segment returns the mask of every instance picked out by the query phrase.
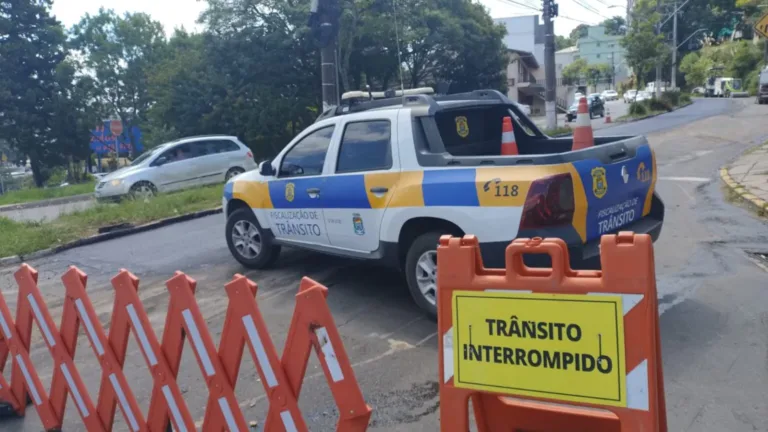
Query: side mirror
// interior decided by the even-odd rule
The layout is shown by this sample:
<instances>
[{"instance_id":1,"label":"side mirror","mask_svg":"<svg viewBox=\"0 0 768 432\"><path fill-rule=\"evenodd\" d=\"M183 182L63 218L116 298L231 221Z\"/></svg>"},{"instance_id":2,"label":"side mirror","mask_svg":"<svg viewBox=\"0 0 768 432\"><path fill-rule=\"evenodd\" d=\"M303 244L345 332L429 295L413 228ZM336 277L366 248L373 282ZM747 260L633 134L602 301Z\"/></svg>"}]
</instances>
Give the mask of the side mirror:
<instances>
[{"instance_id":1,"label":"side mirror","mask_svg":"<svg viewBox=\"0 0 768 432\"><path fill-rule=\"evenodd\" d=\"M259 173L263 176L273 176L275 175L275 171L271 164L271 160L267 160L262 162L259 164Z\"/></svg>"}]
</instances>

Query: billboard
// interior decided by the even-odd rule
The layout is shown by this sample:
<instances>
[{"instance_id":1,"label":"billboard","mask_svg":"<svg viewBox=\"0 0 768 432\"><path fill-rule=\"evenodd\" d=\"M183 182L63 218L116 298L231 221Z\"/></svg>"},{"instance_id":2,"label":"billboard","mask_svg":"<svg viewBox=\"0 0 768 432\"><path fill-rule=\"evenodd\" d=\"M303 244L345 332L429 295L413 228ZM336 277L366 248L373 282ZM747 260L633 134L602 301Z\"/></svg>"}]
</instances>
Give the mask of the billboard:
<instances>
[{"instance_id":1,"label":"billboard","mask_svg":"<svg viewBox=\"0 0 768 432\"><path fill-rule=\"evenodd\" d=\"M142 136L140 129L135 126L130 129L134 139L135 147L131 144L130 137L126 131L122 131L122 125L110 124L114 121L107 120L98 125L95 129L91 130L90 149L98 155L112 154L115 153L115 146L117 145L119 154L137 153L143 151Z\"/></svg>"}]
</instances>

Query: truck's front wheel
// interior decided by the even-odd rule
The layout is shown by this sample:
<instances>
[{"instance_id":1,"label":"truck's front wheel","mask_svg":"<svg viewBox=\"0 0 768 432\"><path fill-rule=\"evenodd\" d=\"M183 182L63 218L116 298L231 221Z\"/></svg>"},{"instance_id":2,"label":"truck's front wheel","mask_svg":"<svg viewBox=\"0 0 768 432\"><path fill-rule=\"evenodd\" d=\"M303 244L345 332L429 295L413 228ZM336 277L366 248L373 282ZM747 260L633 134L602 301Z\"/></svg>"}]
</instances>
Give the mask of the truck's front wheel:
<instances>
[{"instance_id":1,"label":"truck's front wheel","mask_svg":"<svg viewBox=\"0 0 768 432\"><path fill-rule=\"evenodd\" d=\"M229 249L234 258L246 267L253 269L262 269L271 266L277 259L280 253L280 246L272 244L271 237L264 235L264 231L250 208L240 208L232 213L227 220L226 229L226 238Z\"/></svg>"},{"instance_id":2,"label":"truck's front wheel","mask_svg":"<svg viewBox=\"0 0 768 432\"><path fill-rule=\"evenodd\" d=\"M417 305L421 308L433 319L437 316L437 248L442 232L429 232L420 235L412 242L406 256L405 266L406 278L409 290Z\"/></svg>"}]
</instances>

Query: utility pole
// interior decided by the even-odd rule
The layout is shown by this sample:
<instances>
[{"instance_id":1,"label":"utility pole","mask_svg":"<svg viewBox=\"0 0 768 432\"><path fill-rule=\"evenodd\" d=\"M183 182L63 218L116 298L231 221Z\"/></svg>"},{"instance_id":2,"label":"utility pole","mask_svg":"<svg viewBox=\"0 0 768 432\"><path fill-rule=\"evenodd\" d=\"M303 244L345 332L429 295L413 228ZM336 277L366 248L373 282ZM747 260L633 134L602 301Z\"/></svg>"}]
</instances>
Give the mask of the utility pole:
<instances>
[{"instance_id":1,"label":"utility pole","mask_svg":"<svg viewBox=\"0 0 768 432\"><path fill-rule=\"evenodd\" d=\"M556 97L556 82L555 59L555 40L553 18L558 15L558 6L554 0L543 0L543 17L545 29L545 108L547 120L547 128L553 131L557 126Z\"/></svg>"},{"instance_id":2,"label":"utility pole","mask_svg":"<svg viewBox=\"0 0 768 432\"><path fill-rule=\"evenodd\" d=\"M672 56L671 79L671 89L675 89L677 87L676 84L677 64L676 66L677 58L677 24L678 20L677 13L677 2L674 3L673 21L672 44Z\"/></svg>"},{"instance_id":3,"label":"utility pole","mask_svg":"<svg viewBox=\"0 0 768 432\"><path fill-rule=\"evenodd\" d=\"M320 48L321 62L321 72L323 111L339 104L338 98L336 52L340 13L339 0L311 0L309 26Z\"/></svg>"}]
</instances>

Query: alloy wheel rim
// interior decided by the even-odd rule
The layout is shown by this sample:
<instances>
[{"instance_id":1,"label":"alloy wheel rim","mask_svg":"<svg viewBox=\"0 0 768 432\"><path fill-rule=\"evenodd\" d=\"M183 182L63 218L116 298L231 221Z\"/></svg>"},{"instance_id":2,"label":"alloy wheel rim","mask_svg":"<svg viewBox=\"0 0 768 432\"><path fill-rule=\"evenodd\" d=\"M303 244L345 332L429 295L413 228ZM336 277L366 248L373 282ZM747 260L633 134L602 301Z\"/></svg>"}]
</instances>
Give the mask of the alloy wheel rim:
<instances>
[{"instance_id":1,"label":"alloy wheel rim","mask_svg":"<svg viewBox=\"0 0 768 432\"><path fill-rule=\"evenodd\" d=\"M231 235L233 244L235 248L241 256L247 259L252 259L258 257L261 251L262 247L261 235L254 224L246 220L240 220L234 224Z\"/></svg>"},{"instance_id":2,"label":"alloy wheel rim","mask_svg":"<svg viewBox=\"0 0 768 432\"><path fill-rule=\"evenodd\" d=\"M436 259L437 255L435 250L425 251L418 259L416 266L416 276L417 284L422 295L431 305L436 305L436 295L437 291L436 280L436 274L437 266Z\"/></svg>"}]
</instances>

